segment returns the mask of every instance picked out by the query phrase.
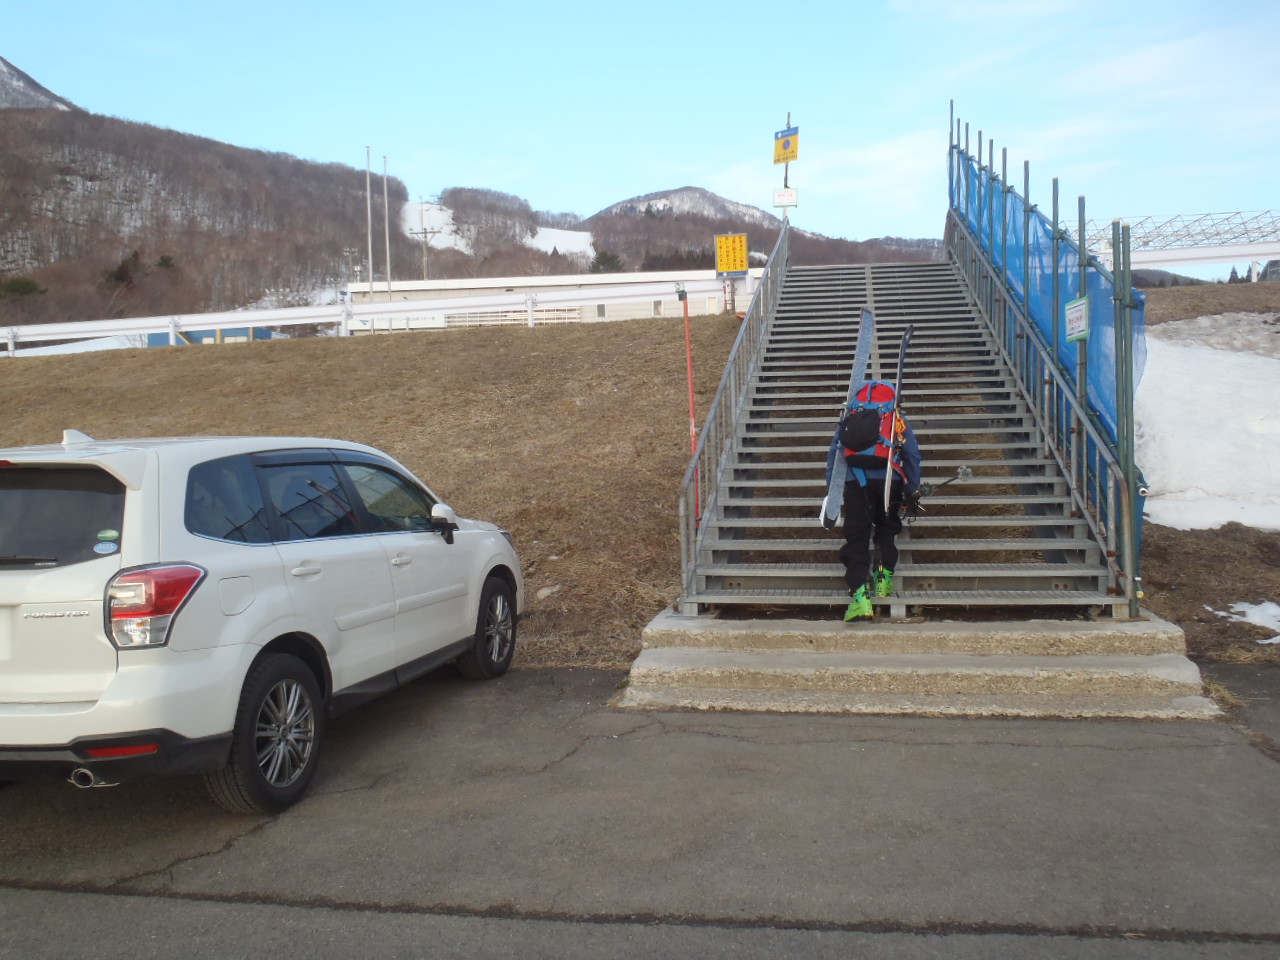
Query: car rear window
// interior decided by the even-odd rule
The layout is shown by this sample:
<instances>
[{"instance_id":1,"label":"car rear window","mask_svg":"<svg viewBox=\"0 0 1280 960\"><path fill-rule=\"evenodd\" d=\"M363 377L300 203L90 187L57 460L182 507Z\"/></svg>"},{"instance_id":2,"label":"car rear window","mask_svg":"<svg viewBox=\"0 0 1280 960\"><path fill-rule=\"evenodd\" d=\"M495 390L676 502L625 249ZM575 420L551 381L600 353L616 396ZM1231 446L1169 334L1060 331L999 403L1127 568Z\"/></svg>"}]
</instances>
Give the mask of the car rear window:
<instances>
[{"instance_id":1,"label":"car rear window","mask_svg":"<svg viewBox=\"0 0 1280 960\"><path fill-rule=\"evenodd\" d=\"M73 565L119 552L126 489L121 482L98 467L44 467L32 465L0 466L0 569L30 569Z\"/></svg>"}]
</instances>

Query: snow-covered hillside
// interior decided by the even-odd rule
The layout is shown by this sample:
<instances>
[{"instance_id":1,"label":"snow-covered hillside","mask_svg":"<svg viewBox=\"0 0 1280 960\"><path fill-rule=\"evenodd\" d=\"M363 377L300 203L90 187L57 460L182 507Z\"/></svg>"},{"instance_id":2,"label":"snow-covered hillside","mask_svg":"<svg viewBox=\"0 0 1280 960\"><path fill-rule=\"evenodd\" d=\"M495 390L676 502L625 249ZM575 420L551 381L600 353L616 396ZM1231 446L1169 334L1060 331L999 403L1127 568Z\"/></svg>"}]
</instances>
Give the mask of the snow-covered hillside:
<instances>
[{"instance_id":1,"label":"snow-covered hillside","mask_svg":"<svg viewBox=\"0 0 1280 960\"><path fill-rule=\"evenodd\" d=\"M452 211L437 203L421 202L417 203L409 202L402 208L401 225L405 234L421 239L423 230L426 231L428 246L432 249L455 249L470 256L473 252L470 242L458 232Z\"/></svg>"},{"instance_id":2,"label":"snow-covered hillside","mask_svg":"<svg viewBox=\"0 0 1280 960\"><path fill-rule=\"evenodd\" d=\"M76 109L75 105L49 91L24 72L0 56L0 108L17 108L21 109L48 108L63 110Z\"/></svg>"},{"instance_id":3,"label":"snow-covered hillside","mask_svg":"<svg viewBox=\"0 0 1280 960\"><path fill-rule=\"evenodd\" d=\"M459 231L452 211L440 204L427 202L416 203L410 202L402 210L401 226L405 233L419 239L425 228L430 249L455 249L470 256L474 253L471 242ZM523 241L526 246L545 253L558 252L565 255L583 255L590 258L595 256L591 232L543 227Z\"/></svg>"},{"instance_id":4,"label":"snow-covered hillside","mask_svg":"<svg viewBox=\"0 0 1280 960\"><path fill-rule=\"evenodd\" d=\"M762 225L778 225L778 218L757 207L728 200L706 189L694 187L683 187L675 190L662 191L641 195L613 205L600 212L602 214L643 214L650 210L655 214L696 215L712 219L731 219Z\"/></svg>"}]
</instances>

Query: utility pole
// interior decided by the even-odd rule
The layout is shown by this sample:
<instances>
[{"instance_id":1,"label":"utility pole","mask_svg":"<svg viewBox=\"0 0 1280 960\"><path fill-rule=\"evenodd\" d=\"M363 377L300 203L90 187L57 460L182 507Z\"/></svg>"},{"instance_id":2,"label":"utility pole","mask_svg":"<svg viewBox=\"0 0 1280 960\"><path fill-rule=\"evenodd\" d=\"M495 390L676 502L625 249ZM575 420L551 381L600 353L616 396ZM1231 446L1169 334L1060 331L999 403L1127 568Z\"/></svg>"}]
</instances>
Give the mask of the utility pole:
<instances>
[{"instance_id":1,"label":"utility pole","mask_svg":"<svg viewBox=\"0 0 1280 960\"><path fill-rule=\"evenodd\" d=\"M423 272L422 277L425 282L428 278L428 265L427 258L428 254L427 231L425 224L425 205L422 197L420 195L419 213L420 211L420 229L418 232L420 236L422 247L422 268Z\"/></svg>"},{"instance_id":2,"label":"utility pole","mask_svg":"<svg viewBox=\"0 0 1280 960\"><path fill-rule=\"evenodd\" d=\"M371 148L366 145L366 203L367 225L367 274L370 287L369 294L371 303L373 298L373 285L374 279L373 256L372 209L371 178Z\"/></svg>"},{"instance_id":3,"label":"utility pole","mask_svg":"<svg viewBox=\"0 0 1280 960\"><path fill-rule=\"evenodd\" d=\"M392 270L391 266L392 260L390 240L389 213L387 166L387 158L384 154L383 192L384 196L384 218L386 253L386 273L387 295L388 303L392 298Z\"/></svg>"},{"instance_id":4,"label":"utility pole","mask_svg":"<svg viewBox=\"0 0 1280 960\"><path fill-rule=\"evenodd\" d=\"M428 229L425 224L425 203L420 196L420 229L409 231L411 235L419 237L422 245L422 278L425 282L428 278L428 259L429 237L441 233L440 229Z\"/></svg>"},{"instance_id":5,"label":"utility pole","mask_svg":"<svg viewBox=\"0 0 1280 960\"><path fill-rule=\"evenodd\" d=\"M346 288L345 293L346 300L350 301L352 297L351 285L351 281L353 269L353 262L358 254L358 249L351 247L343 248L344 266L343 284ZM357 265L354 270L358 273L359 268Z\"/></svg>"}]
</instances>

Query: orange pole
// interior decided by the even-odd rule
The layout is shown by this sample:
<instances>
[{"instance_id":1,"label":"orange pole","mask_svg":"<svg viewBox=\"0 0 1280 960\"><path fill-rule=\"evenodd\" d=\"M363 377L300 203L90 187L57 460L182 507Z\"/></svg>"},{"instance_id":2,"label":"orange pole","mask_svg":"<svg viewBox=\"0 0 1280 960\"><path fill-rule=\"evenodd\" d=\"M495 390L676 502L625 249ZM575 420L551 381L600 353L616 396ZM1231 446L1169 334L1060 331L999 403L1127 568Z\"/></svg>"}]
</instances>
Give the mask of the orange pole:
<instances>
[{"instance_id":1,"label":"orange pole","mask_svg":"<svg viewBox=\"0 0 1280 960\"><path fill-rule=\"evenodd\" d=\"M687 293L680 289L679 296L682 303L685 326L690 425L691 455L696 454L697 442L694 381L691 339L691 329ZM695 473L695 519L700 521L700 486L699 477Z\"/></svg>"},{"instance_id":2,"label":"orange pole","mask_svg":"<svg viewBox=\"0 0 1280 960\"><path fill-rule=\"evenodd\" d=\"M690 429L691 441L691 453L696 452L696 429L695 398L691 340L691 330L688 303L686 297L683 301L686 340L687 372L689 399Z\"/></svg>"}]
</instances>

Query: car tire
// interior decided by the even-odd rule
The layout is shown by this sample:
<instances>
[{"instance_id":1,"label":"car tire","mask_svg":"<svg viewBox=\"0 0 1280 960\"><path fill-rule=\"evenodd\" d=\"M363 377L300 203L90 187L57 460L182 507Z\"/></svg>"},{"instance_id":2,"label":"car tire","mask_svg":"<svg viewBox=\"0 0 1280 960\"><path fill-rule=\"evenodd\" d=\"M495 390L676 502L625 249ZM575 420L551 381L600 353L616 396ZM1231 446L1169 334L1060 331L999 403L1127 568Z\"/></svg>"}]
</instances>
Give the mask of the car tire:
<instances>
[{"instance_id":1,"label":"car tire","mask_svg":"<svg viewBox=\"0 0 1280 960\"><path fill-rule=\"evenodd\" d=\"M282 812L300 799L314 775L324 735L324 706L319 686L311 670L297 657L276 653L260 659L249 671L242 689L228 762L222 769L205 775L205 783L214 801L230 812L269 814Z\"/></svg>"},{"instance_id":2,"label":"car tire","mask_svg":"<svg viewBox=\"0 0 1280 960\"><path fill-rule=\"evenodd\" d=\"M490 577L485 582L482 590L475 633L471 647L457 659L458 671L468 679L481 680L497 678L506 672L514 654L517 625L513 589L507 581L499 577Z\"/></svg>"}]
</instances>

